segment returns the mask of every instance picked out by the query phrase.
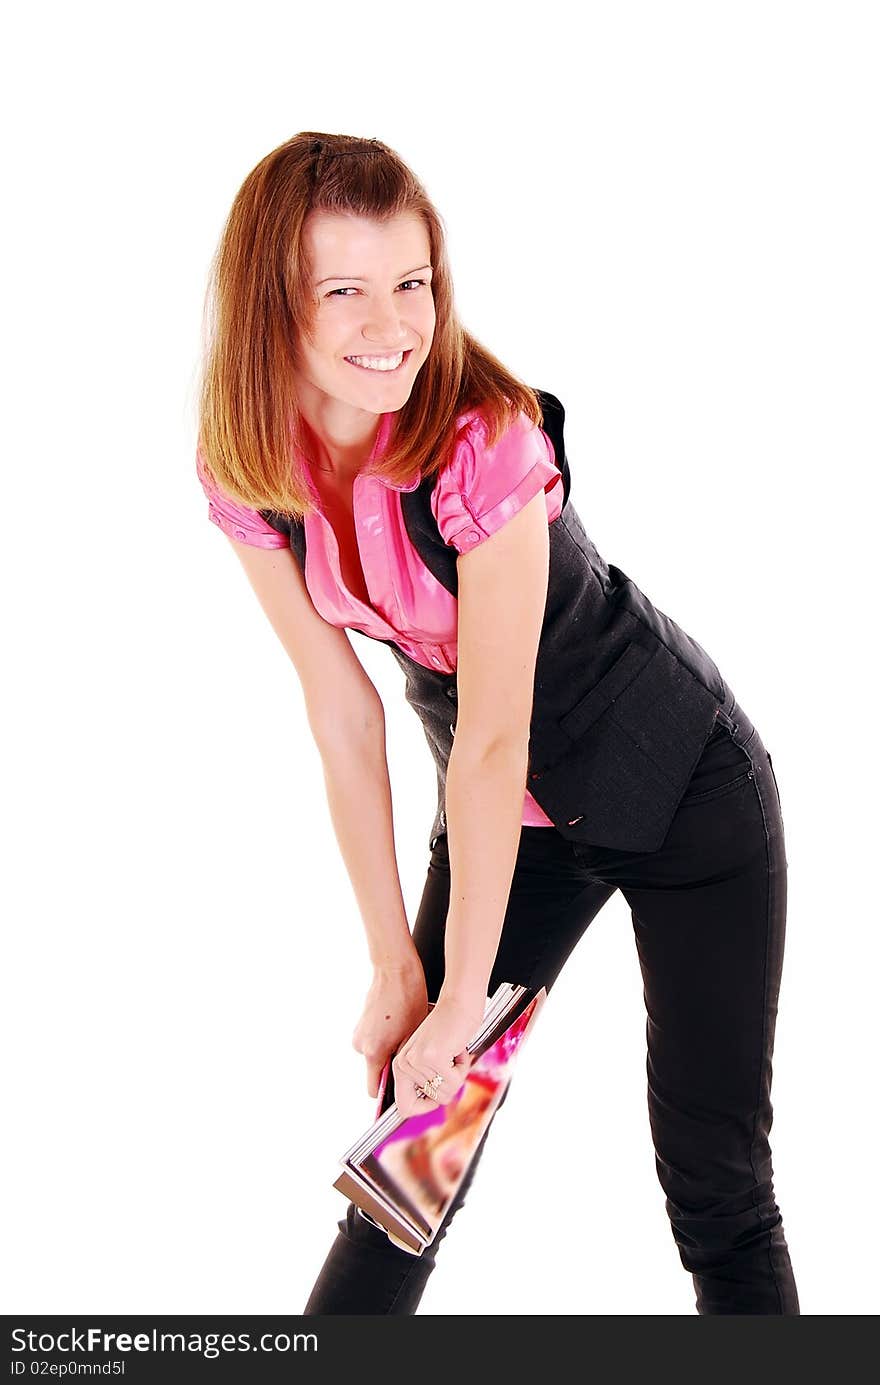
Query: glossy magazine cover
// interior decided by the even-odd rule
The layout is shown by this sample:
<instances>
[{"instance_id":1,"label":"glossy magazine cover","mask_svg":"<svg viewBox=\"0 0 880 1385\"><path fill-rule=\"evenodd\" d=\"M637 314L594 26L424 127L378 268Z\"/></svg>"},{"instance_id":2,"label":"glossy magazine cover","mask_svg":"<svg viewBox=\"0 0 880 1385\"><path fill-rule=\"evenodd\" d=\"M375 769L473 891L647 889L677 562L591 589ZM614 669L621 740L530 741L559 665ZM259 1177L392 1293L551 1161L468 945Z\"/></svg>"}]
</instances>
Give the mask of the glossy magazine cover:
<instances>
[{"instance_id":1,"label":"glossy magazine cover","mask_svg":"<svg viewBox=\"0 0 880 1385\"><path fill-rule=\"evenodd\" d=\"M362 1214L386 1231L392 1241L417 1255L433 1240L511 1079L516 1059L546 997L546 988L535 991L505 982L490 999L479 1032L467 1047L472 1061L460 1088L450 1102L402 1119L394 1102L390 1058L382 1073L376 1118L369 1130L342 1156L343 1172L333 1185L358 1205Z\"/></svg>"}]
</instances>

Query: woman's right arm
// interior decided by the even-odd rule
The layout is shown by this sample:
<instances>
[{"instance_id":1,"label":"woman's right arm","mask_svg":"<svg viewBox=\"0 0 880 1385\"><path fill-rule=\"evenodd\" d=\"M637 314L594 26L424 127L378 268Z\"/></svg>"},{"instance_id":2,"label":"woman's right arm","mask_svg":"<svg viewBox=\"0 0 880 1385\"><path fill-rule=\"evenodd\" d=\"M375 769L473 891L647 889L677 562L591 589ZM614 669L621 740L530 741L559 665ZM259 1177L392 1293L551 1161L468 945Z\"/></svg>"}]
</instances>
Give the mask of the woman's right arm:
<instances>
[{"instance_id":1,"label":"woman's right arm","mask_svg":"<svg viewBox=\"0 0 880 1385\"><path fill-rule=\"evenodd\" d=\"M355 654L344 631L327 623L314 607L297 560L289 548L260 548L227 536L266 615L294 665L302 686L309 725L322 760L327 798L335 833L366 930L370 957L375 970L394 973L417 968L421 976L421 963L413 945L400 884L393 830L392 797L386 756L384 707L378 693Z\"/></svg>"}]
</instances>

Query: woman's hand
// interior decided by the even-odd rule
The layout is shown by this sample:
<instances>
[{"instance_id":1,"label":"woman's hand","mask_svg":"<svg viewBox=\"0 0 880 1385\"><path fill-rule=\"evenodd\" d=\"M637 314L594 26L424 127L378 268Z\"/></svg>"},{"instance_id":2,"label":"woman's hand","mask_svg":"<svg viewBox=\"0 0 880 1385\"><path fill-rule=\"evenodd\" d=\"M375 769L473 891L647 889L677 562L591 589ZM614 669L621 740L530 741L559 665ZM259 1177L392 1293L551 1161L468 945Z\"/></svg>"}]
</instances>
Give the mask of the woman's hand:
<instances>
[{"instance_id":1,"label":"woman's hand","mask_svg":"<svg viewBox=\"0 0 880 1385\"><path fill-rule=\"evenodd\" d=\"M461 1089L471 1063L466 1047L476 1034L484 1015L485 1005L442 997L399 1051L392 1064L395 1100L399 1113L407 1116L433 1110L452 1101ZM428 1096L420 1096L417 1089L422 1089L438 1073L444 1081L427 1087Z\"/></svg>"},{"instance_id":2,"label":"woman's hand","mask_svg":"<svg viewBox=\"0 0 880 1385\"><path fill-rule=\"evenodd\" d=\"M394 966L376 966L361 1017L352 1036L353 1047L365 1056L367 1067L367 1089L371 1097L377 1097L380 1076L386 1061L421 1023L428 1011L428 998L423 968L417 953L412 958Z\"/></svg>"}]
</instances>

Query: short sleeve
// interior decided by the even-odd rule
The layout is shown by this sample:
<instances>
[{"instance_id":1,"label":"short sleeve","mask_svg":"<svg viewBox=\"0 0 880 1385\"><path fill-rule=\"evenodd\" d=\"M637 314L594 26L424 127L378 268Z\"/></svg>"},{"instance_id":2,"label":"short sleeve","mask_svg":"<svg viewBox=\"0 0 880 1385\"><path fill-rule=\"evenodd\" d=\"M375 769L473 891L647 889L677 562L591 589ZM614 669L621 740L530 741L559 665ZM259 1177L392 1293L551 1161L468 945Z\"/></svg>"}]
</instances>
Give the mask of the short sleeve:
<instances>
[{"instance_id":1,"label":"short sleeve","mask_svg":"<svg viewBox=\"0 0 880 1385\"><path fill-rule=\"evenodd\" d=\"M459 439L451 460L440 474L432 495L432 510L444 541L462 554L472 549L496 532L543 489L546 497L548 524L557 518L562 508L563 485L550 438L521 411L493 448L487 447L487 424L477 414Z\"/></svg>"},{"instance_id":2,"label":"short sleeve","mask_svg":"<svg viewBox=\"0 0 880 1385\"><path fill-rule=\"evenodd\" d=\"M259 513L230 499L219 490L207 474L200 449L197 449L196 458L197 473L204 492L208 500L208 518L231 538L261 548L287 548L288 538L268 524Z\"/></svg>"}]
</instances>

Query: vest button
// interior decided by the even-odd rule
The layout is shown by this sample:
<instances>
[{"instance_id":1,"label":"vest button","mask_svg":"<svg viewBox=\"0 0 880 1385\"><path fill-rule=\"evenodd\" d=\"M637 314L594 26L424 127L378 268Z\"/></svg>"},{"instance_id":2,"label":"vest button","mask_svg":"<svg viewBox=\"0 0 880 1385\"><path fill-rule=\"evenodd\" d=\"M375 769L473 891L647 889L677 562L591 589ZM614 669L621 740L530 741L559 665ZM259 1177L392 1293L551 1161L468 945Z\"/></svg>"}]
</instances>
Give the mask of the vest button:
<instances>
[{"instance_id":1,"label":"vest button","mask_svg":"<svg viewBox=\"0 0 880 1385\"><path fill-rule=\"evenodd\" d=\"M449 699L454 701L457 697L457 689L453 686L448 686L445 690L446 695Z\"/></svg>"}]
</instances>

